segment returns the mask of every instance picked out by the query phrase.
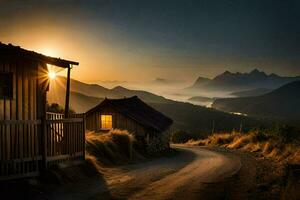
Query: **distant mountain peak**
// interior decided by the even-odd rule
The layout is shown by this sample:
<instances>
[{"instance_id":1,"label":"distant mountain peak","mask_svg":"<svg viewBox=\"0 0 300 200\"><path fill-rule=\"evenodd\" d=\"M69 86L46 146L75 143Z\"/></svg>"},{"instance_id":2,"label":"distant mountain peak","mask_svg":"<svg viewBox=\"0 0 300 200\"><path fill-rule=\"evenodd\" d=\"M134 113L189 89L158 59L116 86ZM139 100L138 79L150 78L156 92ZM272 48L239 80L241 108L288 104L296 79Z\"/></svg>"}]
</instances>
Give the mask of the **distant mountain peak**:
<instances>
[{"instance_id":1,"label":"distant mountain peak","mask_svg":"<svg viewBox=\"0 0 300 200\"><path fill-rule=\"evenodd\" d=\"M300 80L300 76L296 77L280 76L273 73L269 75L263 71L257 68L250 71L245 73L235 72L231 72L227 70L224 72L216 76L212 79L207 79L200 76L191 87L188 87L188 89L195 89L205 91L225 91L234 92L257 89L257 88L261 88L274 89L293 81Z\"/></svg>"},{"instance_id":2,"label":"distant mountain peak","mask_svg":"<svg viewBox=\"0 0 300 200\"><path fill-rule=\"evenodd\" d=\"M212 80L221 80L233 77L239 74L235 73L233 73L227 70L226 71L221 74L220 74L213 78L215 79Z\"/></svg>"},{"instance_id":3,"label":"distant mountain peak","mask_svg":"<svg viewBox=\"0 0 300 200\"><path fill-rule=\"evenodd\" d=\"M256 68L254 69L250 72L250 74L253 73L260 73L262 71L260 71Z\"/></svg>"},{"instance_id":4,"label":"distant mountain peak","mask_svg":"<svg viewBox=\"0 0 300 200\"><path fill-rule=\"evenodd\" d=\"M199 76L197 79L197 81L209 80L209 78Z\"/></svg>"},{"instance_id":5,"label":"distant mountain peak","mask_svg":"<svg viewBox=\"0 0 300 200\"><path fill-rule=\"evenodd\" d=\"M267 76L267 74L263 71L261 71L256 68L249 73L251 75L258 76L262 75L263 76Z\"/></svg>"},{"instance_id":6,"label":"distant mountain peak","mask_svg":"<svg viewBox=\"0 0 300 200\"><path fill-rule=\"evenodd\" d=\"M268 76L271 77L277 77L275 78L279 77L280 77L280 76L274 73L272 73Z\"/></svg>"},{"instance_id":7,"label":"distant mountain peak","mask_svg":"<svg viewBox=\"0 0 300 200\"><path fill-rule=\"evenodd\" d=\"M211 79L199 76L195 82L194 85L199 85L209 82Z\"/></svg>"},{"instance_id":8,"label":"distant mountain peak","mask_svg":"<svg viewBox=\"0 0 300 200\"><path fill-rule=\"evenodd\" d=\"M127 88L121 86L117 86L112 89L113 90L121 91L128 90Z\"/></svg>"},{"instance_id":9,"label":"distant mountain peak","mask_svg":"<svg viewBox=\"0 0 300 200\"><path fill-rule=\"evenodd\" d=\"M232 75L233 73L227 70L221 75Z\"/></svg>"}]
</instances>

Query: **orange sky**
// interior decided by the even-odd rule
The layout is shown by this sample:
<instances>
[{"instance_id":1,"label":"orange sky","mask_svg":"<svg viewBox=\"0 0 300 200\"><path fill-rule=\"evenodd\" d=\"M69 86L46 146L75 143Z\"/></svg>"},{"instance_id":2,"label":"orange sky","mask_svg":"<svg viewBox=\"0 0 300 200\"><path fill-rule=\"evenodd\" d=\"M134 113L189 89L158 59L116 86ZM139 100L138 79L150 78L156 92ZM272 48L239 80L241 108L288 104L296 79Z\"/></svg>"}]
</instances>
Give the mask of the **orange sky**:
<instances>
[{"instance_id":1,"label":"orange sky","mask_svg":"<svg viewBox=\"0 0 300 200\"><path fill-rule=\"evenodd\" d=\"M169 78L169 74L177 79L184 79L188 76L195 78L201 73L201 68L197 69L188 66L196 64L185 62L180 63L176 58L173 59L157 57L151 53L147 54L139 54L136 49L125 51L122 46L111 46L104 40L99 37L97 44L94 44L93 38L85 38L88 33L80 32L73 32L69 29L61 27L53 27L49 26L43 27L37 26L28 30L15 28L10 34L2 38L2 42L6 43L10 43L51 56L64 58L80 62L80 65L72 70L72 77L76 79L88 82L107 81L111 81L115 80L122 81L139 81L143 80L148 81L156 78L157 77L164 77ZM175 68L178 64L186 65L185 69L176 70L176 68L170 72L170 68L168 66L173 65ZM209 72L209 70L205 67L202 73L206 75L213 75L217 72L213 71ZM198 74L194 74L196 70Z\"/></svg>"},{"instance_id":2,"label":"orange sky","mask_svg":"<svg viewBox=\"0 0 300 200\"><path fill-rule=\"evenodd\" d=\"M201 8L197 5L184 4L182 8L176 4L166 4L168 9L164 10L161 4L141 3L122 5L123 1L94 1L68 0L42 1L30 0L24 1L16 0L0 1L0 42L9 43L52 56L78 61L81 64L72 71L72 77L79 80L88 82L113 81L149 81L158 77L162 78L193 81L199 76L212 77L226 70L244 72L257 68L269 73L278 73L282 75L296 75L300 73L298 66L299 62L294 55L290 56L289 51L293 52L297 45L285 46L285 44L294 44L293 40L280 43L274 43L270 33L274 33L282 27L272 26L265 30L266 24L270 25L268 16L262 16L260 25L254 15L248 15L248 9L241 13L225 3L221 7L227 17L219 16L218 3L208 5L212 12L206 12L206 7ZM247 30L234 36L236 30L243 31L244 22ZM246 21L237 22L238 15L242 15ZM204 9L199 17L198 9ZM263 15L259 12L257 16ZM278 50L282 49L283 53Z\"/></svg>"}]
</instances>

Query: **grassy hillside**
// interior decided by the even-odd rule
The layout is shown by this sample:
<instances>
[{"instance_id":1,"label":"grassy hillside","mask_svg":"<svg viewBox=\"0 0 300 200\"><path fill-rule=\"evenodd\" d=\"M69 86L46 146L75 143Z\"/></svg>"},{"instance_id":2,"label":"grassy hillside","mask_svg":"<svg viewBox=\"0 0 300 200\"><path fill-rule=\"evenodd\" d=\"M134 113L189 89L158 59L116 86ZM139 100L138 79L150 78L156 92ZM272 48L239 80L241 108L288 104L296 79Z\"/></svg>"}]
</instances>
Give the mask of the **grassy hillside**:
<instances>
[{"instance_id":1,"label":"grassy hillside","mask_svg":"<svg viewBox=\"0 0 300 200\"><path fill-rule=\"evenodd\" d=\"M207 148L219 149L220 151L225 152L229 151L238 155L239 155L243 163L241 170L247 169L244 183L248 182L252 186L246 191L251 191L251 193L258 194L258 196L252 199L261 199L262 195L264 199L300 199L299 185L299 170L297 170L300 165L300 138L299 129L298 131L289 127L282 127L281 129L275 130L260 130L252 131L246 134L234 133L226 133L214 134L203 140L194 141L190 141L187 143L191 145L208 146ZM265 195L261 194L265 191ZM243 176L239 176L241 179Z\"/></svg>"},{"instance_id":2,"label":"grassy hillside","mask_svg":"<svg viewBox=\"0 0 300 200\"><path fill-rule=\"evenodd\" d=\"M277 119L284 120L299 120L300 116L300 108L299 104L300 100L300 81L296 81L285 85L267 94L255 97L232 98L222 99L218 99L213 103L212 107L222 111L231 112L239 112L258 117Z\"/></svg>"},{"instance_id":3,"label":"grassy hillside","mask_svg":"<svg viewBox=\"0 0 300 200\"><path fill-rule=\"evenodd\" d=\"M282 127L274 131L262 130L257 130L251 131L245 134L241 134L236 132L215 134L209 136L205 139L196 141L190 140L187 144L194 145L198 145L202 146L204 145L215 146L219 146L231 149L238 149L251 152L254 152L265 158L270 158L277 161L287 163L300 164L300 134L299 130L289 127Z\"/></svg>"},{"instance_id":4,"label":"grassy hillside","mask_svg":"<svg viewBox=\"0 0 300 200\"><path fill-rule=\"evenodd\" d=\"M249 129L262 124L262 123L250 118L231 114L226 113L212 109L187 103L173 101L169 103L150 103L151 106L163 113L172 118L174 122L174 129L184 130L190 133L197 134L201 135L202 137L211 133L214 125L214 131L226 131L239 130L241 122L244 130L249 130Z\"/></svg>"}]
</instances>

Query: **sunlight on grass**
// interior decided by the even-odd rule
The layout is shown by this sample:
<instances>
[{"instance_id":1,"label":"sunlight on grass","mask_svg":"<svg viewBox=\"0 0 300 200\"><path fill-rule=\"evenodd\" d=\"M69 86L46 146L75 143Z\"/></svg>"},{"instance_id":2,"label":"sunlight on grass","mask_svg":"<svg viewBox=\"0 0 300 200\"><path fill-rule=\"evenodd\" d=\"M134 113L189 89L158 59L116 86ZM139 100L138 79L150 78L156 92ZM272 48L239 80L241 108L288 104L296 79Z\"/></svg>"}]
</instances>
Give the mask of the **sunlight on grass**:
<instances>
[{"instance_id":1,"label":"sunlight on grass","mask_svg":"<svg viewBox=\"0 0 300 200\"><path fill-rule=\"evenodd\" d=\"M263 157L272 159L281 162L281 161L286 162L300 163L300 148L297 141L288 143L283 141L279 138L273 135L268 134L255 131L253 131L246 134L242 134L234 132L230 133L226 133L214 134L209 136L205 139L201 140L191 140L185 143L189 145L204 146L219 146L224 147L230 149L239 149L244 151L253 152L257 153Z\"/></svg>"},{"instance_id":2,"label":"sunlight on grass","mask_svg":"<svg viewBox=\"0 0 300 200\"><path fill-rule=\"evenodd\" d=\"M100 133L90 132L86 134L86 150L89 157L93 157L94 162L96 159L100 163L106 165L116 164L120 162L125 162L131 159L132 155L133 149L134 136L126 131L116 130L118 129L114 129L106 133Z\"/></svg>"}]
</instances>

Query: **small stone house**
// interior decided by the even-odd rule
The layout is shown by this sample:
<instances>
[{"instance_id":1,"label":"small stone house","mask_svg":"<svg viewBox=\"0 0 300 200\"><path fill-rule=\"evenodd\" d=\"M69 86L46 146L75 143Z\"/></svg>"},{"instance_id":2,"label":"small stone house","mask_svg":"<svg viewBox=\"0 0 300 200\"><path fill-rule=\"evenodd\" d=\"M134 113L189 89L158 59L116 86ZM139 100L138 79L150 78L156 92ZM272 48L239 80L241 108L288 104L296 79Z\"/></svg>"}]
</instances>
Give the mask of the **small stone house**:
<instances>
[{"instance_id":1,"label":"small stone house","mask_svg":"<svg viewBox=\"0 0 300 200\"><path fill-rule=\"evenodd\" d=\"M171 119L153 108L144 102L136 96L132 96L134 97L119 99L109 99L105 98L100 104L86 112L86 129L89 130L99 132L108 131L111 129L115 129L126 130L134 135L136 139L140 144L144 144L149 152L153 154L153 151L161 151L169 148L169 144L170 128L173 122Z\"/></svg>"}]
</instances>

